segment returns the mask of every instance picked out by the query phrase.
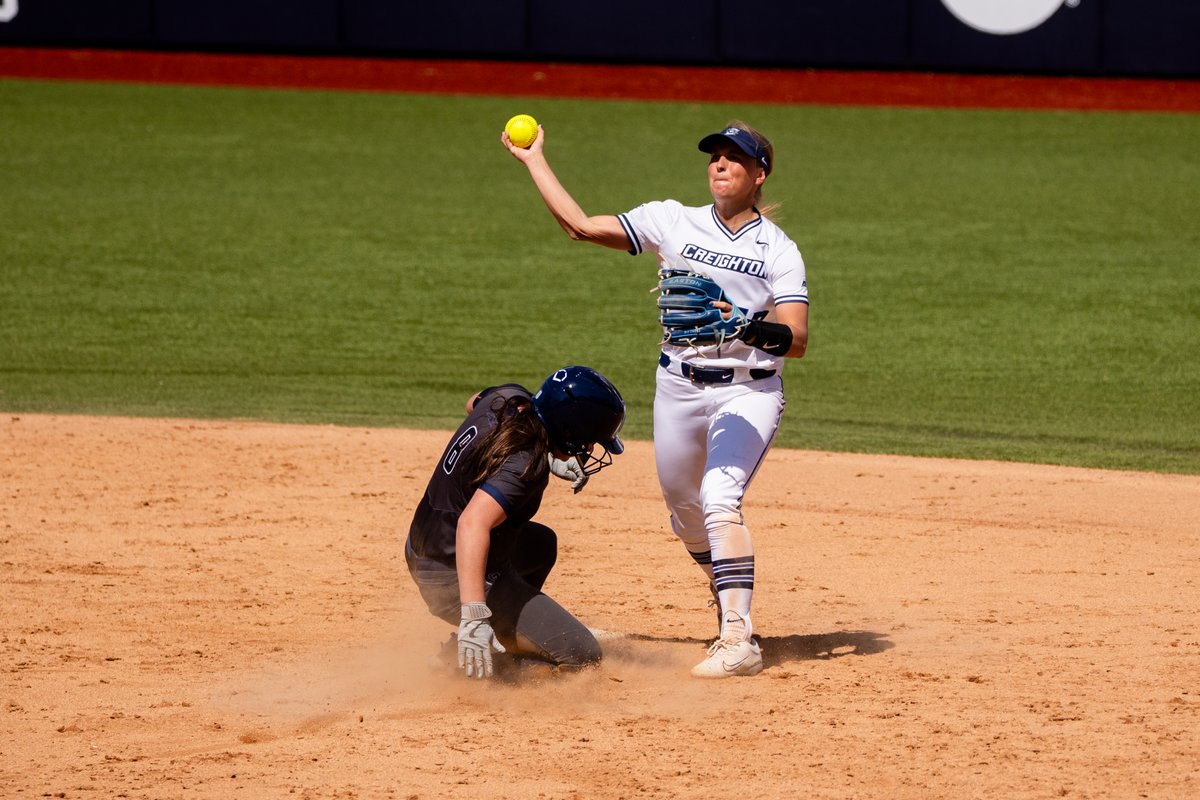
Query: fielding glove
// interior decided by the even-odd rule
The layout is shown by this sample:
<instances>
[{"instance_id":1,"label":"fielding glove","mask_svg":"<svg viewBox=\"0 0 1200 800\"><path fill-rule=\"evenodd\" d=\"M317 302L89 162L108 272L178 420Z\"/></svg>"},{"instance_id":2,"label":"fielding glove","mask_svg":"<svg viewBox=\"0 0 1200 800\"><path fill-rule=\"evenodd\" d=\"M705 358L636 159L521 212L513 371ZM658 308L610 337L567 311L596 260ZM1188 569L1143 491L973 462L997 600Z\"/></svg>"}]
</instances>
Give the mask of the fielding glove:
<instances>
[{"instance_id":1,"label":"fielding glove","mask_svg":"<svg viewBox=\"0 0 1200 800\"><path fill-rule=\"evenodd\" d=\"M730 299L716 282L701 273L667 268L660 271L658 307L660 311L659 320L664 332L663 342L675 345L688 345L696 347L714 344L718 345L741 336L749 322L744 312ZM723 311L714 307L715 301L730 304L731 310Z\"/></svg>"}]
</instances>

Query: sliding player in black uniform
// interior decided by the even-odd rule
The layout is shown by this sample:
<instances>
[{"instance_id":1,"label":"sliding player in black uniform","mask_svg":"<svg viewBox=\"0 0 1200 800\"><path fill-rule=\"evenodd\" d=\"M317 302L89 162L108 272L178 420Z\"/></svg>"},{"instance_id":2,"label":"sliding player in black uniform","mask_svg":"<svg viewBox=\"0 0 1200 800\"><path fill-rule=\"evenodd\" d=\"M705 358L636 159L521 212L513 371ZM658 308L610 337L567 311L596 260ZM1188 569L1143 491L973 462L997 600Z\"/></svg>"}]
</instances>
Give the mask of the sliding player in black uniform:
<instances>
[{"instance_id":1,"label":"sliding player in black uniform","mask_svg":"<svg viewBox=\"0 0 1200 800\"><path fill-rule=\"evenodd\" d=\"M556 532L532 519L539 507L551 472L572 481L577 492L591 475L608 465L624 448L617 434L624 420L625 404L613 384L588 367L572 366L555 371L534 395L516 383L486 388L467 403L468 415L448 443L412 520L405 549L408 568L432 614L457 626L458 666L470 677L491 677L494 652L507 652L543 660L558 668L578 668L599 662L603 653L593 633L540 589L558 557Z\"/></svg>"}]
</instances>

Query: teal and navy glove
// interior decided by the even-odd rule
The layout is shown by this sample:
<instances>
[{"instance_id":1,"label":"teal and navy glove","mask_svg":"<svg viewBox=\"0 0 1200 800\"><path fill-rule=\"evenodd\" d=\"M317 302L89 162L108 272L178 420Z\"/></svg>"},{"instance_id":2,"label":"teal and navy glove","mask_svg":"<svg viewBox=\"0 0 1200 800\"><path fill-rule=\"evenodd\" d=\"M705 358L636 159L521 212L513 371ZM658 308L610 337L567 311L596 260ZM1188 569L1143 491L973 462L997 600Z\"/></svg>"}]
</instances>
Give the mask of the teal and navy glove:
<instances>
[{"instance_id":1,"label":"teal and navy glove","mask_svg":"<svg viewBox=\"0 0 1200 800\"><path fill-rule=\"evenodd\" d=\"M681 346L721 345L726 340L740 338L750 321L744 312L729 298L718 284L707 276L697 272L667 268L660 271L658 307L660 311L659 320L664 330L664 343ZM716 302L728 303L731 311L723 311L712 306Z\"/></svg>"}]
</instances>

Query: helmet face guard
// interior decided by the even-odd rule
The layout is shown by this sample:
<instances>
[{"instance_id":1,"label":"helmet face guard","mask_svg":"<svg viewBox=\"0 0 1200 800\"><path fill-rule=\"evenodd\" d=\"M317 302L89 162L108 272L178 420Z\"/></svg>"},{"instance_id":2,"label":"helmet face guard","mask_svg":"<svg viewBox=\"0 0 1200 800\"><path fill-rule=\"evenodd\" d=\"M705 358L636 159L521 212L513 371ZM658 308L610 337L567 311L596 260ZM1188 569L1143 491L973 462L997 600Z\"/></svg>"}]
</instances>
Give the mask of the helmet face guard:
<instances>
[{"instance_id":1,"label":"helmet face guard","mask_svg":"<svg viewBox=\"0 0 1200 800\"><path fill-rule=\"evenodd\" d=\"M535 412L546 428L552 446L559 452L576 458L585 475L594 474L612 463L612 456L623 452L624 446L617 434L626 416L624 402L616 388L601 374L587 367L571 366L558 370L544 381L532 400ZM591 454L596 445L604 450L598 457Z\"/></svg>"},{"instance_id":2,"label":"helmet face guard","mask_svg":"<svg viewBox=\"0 0 1200 800\"><path fill-rule=\"evenodd\" d=\"M586 450L581 452L572 454L577 460L584 475L591 475L596 473L613 463L613 453L605 444L598 444L603 450L602 454L598 457Z\"/></svg>"}]
</instances>

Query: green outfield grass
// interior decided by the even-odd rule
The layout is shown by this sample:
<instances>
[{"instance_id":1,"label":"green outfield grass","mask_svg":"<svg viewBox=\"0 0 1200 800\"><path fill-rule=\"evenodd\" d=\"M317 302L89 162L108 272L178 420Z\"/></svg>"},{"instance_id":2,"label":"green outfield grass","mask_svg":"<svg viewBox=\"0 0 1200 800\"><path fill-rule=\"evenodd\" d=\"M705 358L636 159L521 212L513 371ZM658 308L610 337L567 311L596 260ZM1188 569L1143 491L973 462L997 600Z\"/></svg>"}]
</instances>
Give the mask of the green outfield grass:
<instances>
[{"instance_id":1,"label":"green outfield grass","mask_svg":"<svg viewBox=\"0 0 1200 800\"><path fill-rule=\"evenodd\" d=\"M971 457L1200 474L1200 117L1192 115L880 109L495 99L0 80L0 409L7 411L250 418L379 426L452 427L470 391L509 379L533 385L558 365L586 362L612 377L629 402L628 436L648 439L658 329L654 320L655 262L568 241L545 211L522 167L501 149L497 135L509 115L530 112L547 126L549 157L564 182L591 213L616 213L650 199L708 202L698 138L738 115L774 138L779 162L766 195L783 203L781 222L806 254L812 299L810 355L785 370L789 404L778 443L787 447Z\"/></svg>"}]
</instances>

